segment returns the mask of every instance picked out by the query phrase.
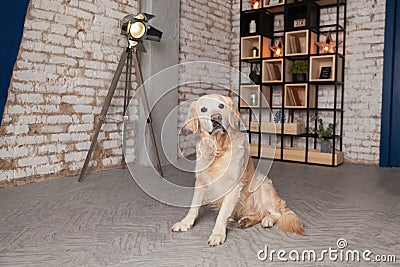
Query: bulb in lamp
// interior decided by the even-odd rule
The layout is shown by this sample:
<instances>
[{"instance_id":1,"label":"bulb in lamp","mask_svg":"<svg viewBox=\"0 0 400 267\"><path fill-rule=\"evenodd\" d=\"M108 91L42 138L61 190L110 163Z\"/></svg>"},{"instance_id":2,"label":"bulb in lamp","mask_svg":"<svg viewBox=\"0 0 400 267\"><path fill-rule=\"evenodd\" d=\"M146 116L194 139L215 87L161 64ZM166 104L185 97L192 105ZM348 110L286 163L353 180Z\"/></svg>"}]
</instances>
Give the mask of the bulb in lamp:
<instances>
[{"instance_id":1,"label":"bulb in lamp","mask_svg":"<svg viewBox=\"0 0 400 267\"><path fill-rule=\"evenodd\" d=\"M284 48L282 38L279 38L277 45L270 47L270 50L274 51L273 52L273 56L276 57L282 57L283 55L283 46Z\"/></svg>"},{"instance_id":2,"label":"bulb in lamp","mask_svg":"<svg viewBox=\"0 0 400 267\"><path fill-rule=\"evenodd\" d=\"M260 2L259 1L255 1L253 4L253 9L259 9L260 7Z\"/></svg>"},{"instance_id":3,"label":"bulb in lamp","mask_svg":"<svg viewBox=\"0 0 400 267\"><path fill-rule=\"evenodd\" d=\"M131 34L133 38L139 39L144 36L144 35L146 32L146 26L141 22L134 22L131 26L130 30L130 34Z\"/></svg>"},{"instance_id":4,"label":"bulb in lamp","mask_svg":"<svg viewBox=\"0 0 400 267\"><path fill-rule=\"evenodd\" d=\"M329 32L326 37L325 41L321 42L316 42L316 46L317 45L320 47L321 51L321 53L330 53L332 50L335 51L336 42L332 40L331 34Z\"/></svg>"}]
</instances>

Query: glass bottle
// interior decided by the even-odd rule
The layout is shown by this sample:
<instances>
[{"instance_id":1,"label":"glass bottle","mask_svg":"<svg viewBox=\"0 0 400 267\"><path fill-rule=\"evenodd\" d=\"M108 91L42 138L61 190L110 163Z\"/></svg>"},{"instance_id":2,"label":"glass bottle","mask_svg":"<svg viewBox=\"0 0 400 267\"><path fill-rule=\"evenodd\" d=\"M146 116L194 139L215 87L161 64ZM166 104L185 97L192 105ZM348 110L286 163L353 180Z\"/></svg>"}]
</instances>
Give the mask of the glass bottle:
<instances>
[{"instance_id":1,"label":"glass bottle","mask_svg":"<svg viewBox=\"0 0 400 267\"><path fill-rule=\"evenodd\" d=\"M258 101L258 96L256 90L253 90L250 95L250 106L256 106Z\"/></svg>"}]
</instances>

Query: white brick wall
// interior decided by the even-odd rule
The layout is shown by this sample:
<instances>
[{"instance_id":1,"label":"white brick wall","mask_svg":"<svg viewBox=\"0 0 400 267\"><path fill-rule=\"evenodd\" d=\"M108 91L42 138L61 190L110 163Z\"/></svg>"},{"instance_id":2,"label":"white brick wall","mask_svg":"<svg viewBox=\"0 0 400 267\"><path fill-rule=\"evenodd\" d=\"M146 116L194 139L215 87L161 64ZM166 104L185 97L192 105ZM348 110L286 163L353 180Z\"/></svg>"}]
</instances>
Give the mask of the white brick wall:
<instances>
[{"instance_id":1,"label":"white brick wall","mask_svg":"<svg viewBox=\"0 0 400 267\"><path fill-rule=\"evenodd\" d=\"M345 158L350 161L358 163L377 164L379 160L380 132L382 95L383 63L384 34L385 18L385 1L370 1L366 0L360 1L350 0L347 5L348 10L347 23L346 60L346 70L344 114L344 144Z\"/></svg>"},{"instance_id":2,"label":"white brick wall","mask_svg":"<svg viewBox=\"0 0 400 267\"><path fill-rule=\"evenodd\" d=\"M221 1L181 0L180 37L180 63L195 61L208 61L221 63L231 67L233 61L231 48L233 39L231 18L232 16L232 6L231 1ZM226 75L209 70L204 67L200 66L196 68L189 69L184 67L181 68L180 76L181 82L189 77L195 82L204 77L211 83L217 81L221 83L230 83L231 79L229 71L222 67L220 71L227 71ZM184 85L179 88L179 102L182 103L187 100L193 99L205 94L213 93L217 92L223 94L228 93L214 84L198 83L188 85ZM194 136L185 130L180 137L180 149L184 155L194 153ZM189 103L181 106L179 110L179 117L178 127L182 127L183 123L186 118Z\"/></svg>"},{"instance_id":3,"label":"white brick wall","mask_svg":"<svg viewBox=\"0 0 400 267\"><path fill-rule=\"evenodd\" d=\"M70 175L79 173L88 149L93 131L94 115L99 113L120 56L126 44L125 39L120 34L119 21L127 14L136 13L136 1L121 1L99 0L94 2L90 0L32 0L27 13L22 41L10 86L8 99L0 131L0 181L21 178L28 178ZM121 138L121 123L112 121L104 125L105 132L101 134L99 143L93 157L91 164L100 169L112 168L120 165L122 157ZM122 120L122 82L118 87L109 113L114 119ZM105 156L110 159L104 161Z\"/></svg>"}]
</instances>

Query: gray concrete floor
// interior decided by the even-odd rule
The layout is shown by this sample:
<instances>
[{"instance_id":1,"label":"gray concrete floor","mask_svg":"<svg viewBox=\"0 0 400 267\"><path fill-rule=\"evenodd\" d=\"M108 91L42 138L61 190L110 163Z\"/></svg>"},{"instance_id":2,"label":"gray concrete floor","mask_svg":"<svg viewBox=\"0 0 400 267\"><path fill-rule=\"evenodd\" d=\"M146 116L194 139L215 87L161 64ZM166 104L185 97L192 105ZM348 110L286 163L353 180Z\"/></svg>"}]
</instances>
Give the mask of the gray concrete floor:
<instances>
[{"instance_id":1,"label":"gray concrete floor","mask_svg":"<svg viewBox=\"0 0 400 267\"><path fill-rule=\"evenodd\" d=\"M346 238L348 245L347 249L370 250L375 254L394 254L400 262L400 169L382 169L372 166L345 165L337 168L333 168L282 163L275 163L270 174L281 196L303 221L308 236L286 235L277 228L263 229L258 225L245 230L236 228L234 224L229 225L226 244L212 248L206 244L217 216L206 208L202 208L199 220L189 232L179 234L170 232L170 227L184 216L187 210L162 204L143 193L133 180L128 171L122 169L92 174L82 183L77 183L77 177L72 177L0 190L0 266L199 266L244 266L265 266L270 261L262 262L257 259L257 252L266 246L270 249L298 250L313 249L319 252L330 247L335 248L338 238ZM167 178L189 184L193 183L193 176L168 167L166 171ZM366 266L366 262L353 263L335 262L326 259L318 266L347 265ZM273 265L293 266L292 262L280 263L275 258ZM311 266L310 262L296 264ZM377 262L368 264L376 267Z\"/></svg>"}]
</instances>

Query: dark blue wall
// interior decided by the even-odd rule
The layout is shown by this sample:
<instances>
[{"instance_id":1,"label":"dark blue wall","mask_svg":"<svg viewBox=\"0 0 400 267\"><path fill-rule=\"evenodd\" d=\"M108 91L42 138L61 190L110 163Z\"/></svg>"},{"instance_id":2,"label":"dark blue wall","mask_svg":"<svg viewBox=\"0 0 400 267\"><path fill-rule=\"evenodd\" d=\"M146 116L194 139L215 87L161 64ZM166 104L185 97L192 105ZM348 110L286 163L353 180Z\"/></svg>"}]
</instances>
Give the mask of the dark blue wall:
<instances>
[{"instance_id":1,"label":"dark blue wall","mask_svg":"<svg viewBox=\"0 0 400 267\"><path fill-rule=\"evenodd\" d=\"M400 71L400 4L395 0L386 0L385 42L384 53L384 75L383 88L382 111L381 147L380 160L380 165L383 167L400 167L400 77L399 79Z\"/></svg>"},{"instance_id":2,"label":"dark blue wall","mask_svg":"<svg viewBox=\"0 0 400 267\"><path fill-rule=\"evenodd\" d=\"M2 1L0 8L0 23L1 27L0 40L0 87L0 121L1 123L5 103L7 98L8 90L13 69L18 53L23 31L24 22L29 0L12 0L10 1Z\"/></svg>"}]
</instances>

